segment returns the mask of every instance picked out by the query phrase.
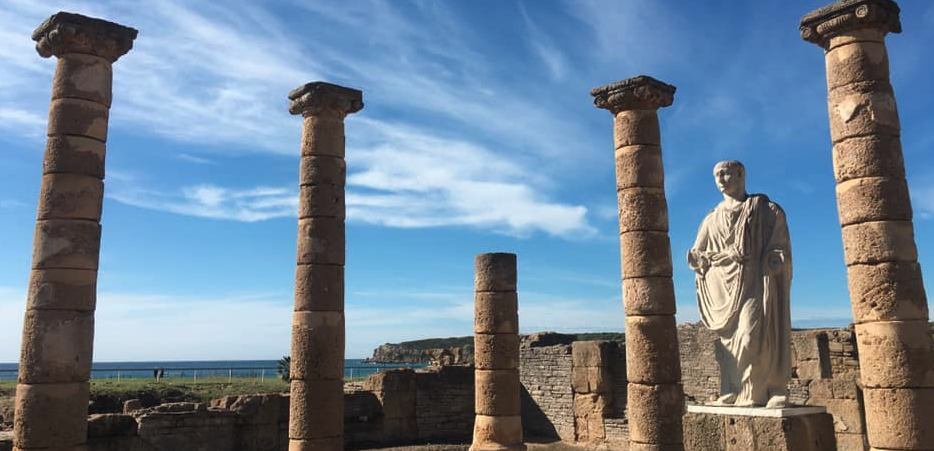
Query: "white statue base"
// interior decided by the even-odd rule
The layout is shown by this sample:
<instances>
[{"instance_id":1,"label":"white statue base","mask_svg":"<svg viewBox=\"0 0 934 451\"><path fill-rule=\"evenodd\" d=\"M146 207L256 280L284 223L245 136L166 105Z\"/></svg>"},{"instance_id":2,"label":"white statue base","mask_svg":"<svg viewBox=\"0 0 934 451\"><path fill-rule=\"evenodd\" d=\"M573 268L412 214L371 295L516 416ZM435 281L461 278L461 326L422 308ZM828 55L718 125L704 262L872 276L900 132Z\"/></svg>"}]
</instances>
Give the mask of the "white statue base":
<instances>
[{"instance_id":1,"label":"white statue base","mask_svg":"<svg viewBox=\"0 0 934 451\"><path fill-rule=\"evenodd\" d=\"M814 414L826 413L826 408L822 406L791 406L780 408L751 407L715 406L705 405L687 405L687 413L701 413L721 415L743 416L764 417L772 417L781 418Z\"/></svg>"},{"instance_id":2,"label":"white statue base","mask_svg":"<svg viewBox=\"0 0 934 451\"><path fill-rule=\"evenodd\" d=\"M835 450L836 446L832 417L824 407L812 406L773 408L697 405L687 405L687 413L683 416L684 428L684 445L686 451L715 450L737 451L744 450L809 451Z\"/></svg>"}]
</instances>

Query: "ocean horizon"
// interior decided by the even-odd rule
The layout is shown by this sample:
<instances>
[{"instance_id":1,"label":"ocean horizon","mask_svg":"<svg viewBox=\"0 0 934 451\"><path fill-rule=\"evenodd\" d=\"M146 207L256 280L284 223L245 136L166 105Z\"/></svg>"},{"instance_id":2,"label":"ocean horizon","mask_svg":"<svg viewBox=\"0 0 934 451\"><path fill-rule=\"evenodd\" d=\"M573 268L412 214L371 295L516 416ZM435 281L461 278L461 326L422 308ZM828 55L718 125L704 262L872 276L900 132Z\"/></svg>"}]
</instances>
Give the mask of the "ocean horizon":
<instances>
[{"instance_id":1,"label":"ocean horizon","mask_svg":"<svg viewBox=\"0 0 934 451\"><path fill-rule=\"evenodd\" d=\"M218 377L257 378L261 379L278 377L278 360L199 360L195 361L168 361L92 362L91 379L154 378L155 372L161 370L164 378L189 378ZM397 363L389 364L365 363L363 359L345 359L345 378L363 377L386 369L403 368L417 368L425 366L424 364L413 364ZM15 380L18 372L18 363L0 363L0 381Z\"/></svg>"}]
</instances>

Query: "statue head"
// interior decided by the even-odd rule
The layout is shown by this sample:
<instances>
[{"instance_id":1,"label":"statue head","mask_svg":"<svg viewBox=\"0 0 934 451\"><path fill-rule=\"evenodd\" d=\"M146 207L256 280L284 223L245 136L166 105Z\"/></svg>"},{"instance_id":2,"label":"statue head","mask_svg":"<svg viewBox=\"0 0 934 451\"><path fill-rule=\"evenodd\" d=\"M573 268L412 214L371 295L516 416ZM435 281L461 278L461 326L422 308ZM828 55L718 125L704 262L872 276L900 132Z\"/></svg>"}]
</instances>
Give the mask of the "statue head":
<instances>
[{"instance_id":1,"label":"statue head","mask_svg":"<svg viewBox=\"0 0 934 451\"><path fill-rule=\"evenodd\" d=\"M729 197L740 200L745 199L746 195L745 184L745 170L744 166L741 162L734 160L719 161L714 167L713 172L716 185L722 194Z\"/></svg>"}]
</instances>

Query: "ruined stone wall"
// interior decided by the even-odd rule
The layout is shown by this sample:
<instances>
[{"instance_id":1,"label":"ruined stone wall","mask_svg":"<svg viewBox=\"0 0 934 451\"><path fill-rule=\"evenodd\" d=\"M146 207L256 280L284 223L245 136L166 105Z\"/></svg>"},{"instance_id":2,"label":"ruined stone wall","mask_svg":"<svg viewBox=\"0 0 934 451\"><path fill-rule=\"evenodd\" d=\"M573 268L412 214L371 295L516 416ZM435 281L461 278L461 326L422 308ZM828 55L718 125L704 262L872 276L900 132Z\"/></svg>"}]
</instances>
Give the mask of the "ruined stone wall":
<instances>
[{"instance_id":1,"label":"ruined stone wall","mask_svg":"<svg viewBox=\"0 0 934 451\"><path fill-rule=\"evenodd\" d=\"M448 366L431 368L426 371L416 373L416 418L419 440L435 442L466 442L471 439L474 421L474 367Z\"/></svg>"},{"instance_id":2,"label":"ruined stone wall","mask_svg":"<svg viewBox=\"0 0 934 451\"><path fill-rule=\"evenodd\" d=\"M526 342L520 349L520 365L519 372L522 389L522 411L524 435L528 437L561 439L572 441L575 435L573 401L573 391L571 385L572 359L570 344L562 343L555 344L547 343L544 347Z\"/></svg>"}]
</instances>

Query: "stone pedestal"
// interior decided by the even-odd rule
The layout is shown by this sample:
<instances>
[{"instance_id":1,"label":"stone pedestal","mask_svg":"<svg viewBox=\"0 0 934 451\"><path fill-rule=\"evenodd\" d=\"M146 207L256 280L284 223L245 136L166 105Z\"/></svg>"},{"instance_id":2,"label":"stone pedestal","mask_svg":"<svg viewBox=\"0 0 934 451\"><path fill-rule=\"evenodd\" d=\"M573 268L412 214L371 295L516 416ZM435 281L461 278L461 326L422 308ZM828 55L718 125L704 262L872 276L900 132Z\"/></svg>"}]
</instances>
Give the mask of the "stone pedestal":
<instances>
[{"instance_id":1,"label":"stone pedestal","mask_svg":"<svg viewBox=\"0 0 934 451\"><path fill-rule=\"evenodd\" d=\"M44 449L68 450L82 449L86 441L89 392L88 382L91 369L103 195L104 161L112 92L112 64L131 49L138 30L102 20L59 11L40 25L33 34L38 53L43 57L57 56L58 60L53 82L45 153L20 361L14 424L14 446L16 450Z\"/></svg>"},{"instance_id":2,"label":"stone pedestal","mask_svg":"<svg viewBox=\"0 0 934 451\"><path fill-rule=\"evenodd\" d=\"M518 371L519 351L517 300L517 267L515 254L501 253L478 254L475 261L475 325L474 329L475 391L475 410L476 414L471 451L524 451L520 405L521 388Z\"/></svg>"},{"instance_id":3,"label":"stone pedestal","mask_svg":"<svg viewBox=\"0 0 934 451\"><path fill-rule=\"evenodd\" d=\"M912 212L900 139L900 123L893 89L890 83L885 34L901 32L898 4L890 0L848 0L837 2L807 14L801 21L801 37L824 48L828 94L828 106L838 209L842 232L849 288L857 338L869 444L878 449L934 449L934 348L929 337L928 309L913 231Z\"/></svg>"},{"instance_id":4,"label":"stone pedestal","mask_svg":"<svg viewBox=\"0 0 934 451\"><path fill-rule=\"evenodd\" d=\"M822 407L796 407L780 409L701 406L687 406L687 413L684 417L684 449L700 451L716 450L733 451L759 450L782 451L831 451L837 449L833 426L833 417Z\"/></svg>"},{"instance_id":5,"label":"stone pedestal","mask_svg":"<svg viewBox=\"0 0 934 451\"><path fill-rule=\"evenodd\" d=\"M623 299L626 318L626 364L628 381L627 410L629 420L631 449L680 449L682 428L683 392L680 383L681 374L675 316L675 301L672 277L672 263L668 229L668 218L657 109L672 105L675 87L646 76L638 76L591 90L596 107L609 110L613 114L617 192L618 200Z\"/></svg>"},{"instance_id":6,"label":"stone pedestal","mask_svg":"<svg viewBox=\"0 0 934 451\"><path fill-rule=\"evenodd\" d=\"M289 434L289 451L326 451L343 449L343 397L344 347L345 181L346 175L344 121L346 115L360 110L363 106L361 91L322 82L312 82L289 92L290 113L303 115L300 176L295 301L292 328L290 381L291 386Z\"/></svg>"}]
</instances>

